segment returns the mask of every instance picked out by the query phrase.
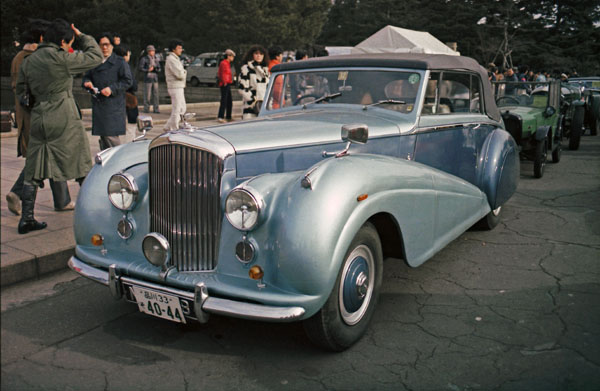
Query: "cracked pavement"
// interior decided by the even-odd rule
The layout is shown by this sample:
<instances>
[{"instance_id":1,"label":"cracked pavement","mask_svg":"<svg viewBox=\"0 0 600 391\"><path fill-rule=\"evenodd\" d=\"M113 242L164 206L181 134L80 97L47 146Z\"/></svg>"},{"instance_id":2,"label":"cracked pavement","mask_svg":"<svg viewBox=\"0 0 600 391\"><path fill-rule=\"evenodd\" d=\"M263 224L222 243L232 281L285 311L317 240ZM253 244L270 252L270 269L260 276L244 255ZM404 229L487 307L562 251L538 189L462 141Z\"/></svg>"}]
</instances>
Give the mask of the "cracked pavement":
<instances>
[{"instance_id":1,"label":"cracked pavement","mask_svg":"<svg viewBox=\"0 0 600 391\"><path fill-rule=\"evenodd\" d=\"M351 389L418 390L598 390L600 380L600 137L584 136L579 151L564 151L560 164L547 163L544 178L532 179L531 163L522 162L519 190L503 209L503 222L492 231L467 231L422 266L414 269L397 259L386 259L381 297L370 328L363 339L345 353L327 353L314 348L304 336L301 324L271 324L213 316L208 324L179 325L138 313L135 305L113 300L106 288L67 272L2 289L1 390L308 390L347 390Z\"/></svg>"}]
</instances>

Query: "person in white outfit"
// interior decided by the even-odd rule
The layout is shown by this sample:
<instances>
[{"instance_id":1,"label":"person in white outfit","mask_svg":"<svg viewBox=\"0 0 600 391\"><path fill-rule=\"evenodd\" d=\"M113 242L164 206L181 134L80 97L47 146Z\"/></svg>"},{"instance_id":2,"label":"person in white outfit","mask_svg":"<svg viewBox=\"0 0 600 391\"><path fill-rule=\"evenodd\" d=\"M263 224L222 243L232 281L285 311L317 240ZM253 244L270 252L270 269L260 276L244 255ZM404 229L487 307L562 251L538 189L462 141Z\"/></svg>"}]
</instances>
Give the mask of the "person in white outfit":
<instances>
[{"instance_id":1,"label":"person in white outfit","mask_svg":"<svg viewBox=\"0 0 600 391\"><path fill-rule=\"evenodd\" d=\"M165 131L174 130L178 129L182 114L186 113L186 105L184 91L186 84L186 78L187 72L184 68L183 64L180 59L183 49L183 42L176 39L170 42L169 47L170 52L166 59L165 74L168 92L171 99L172 108L171 115L164 128Z\"/></svg>"}]
</instances>

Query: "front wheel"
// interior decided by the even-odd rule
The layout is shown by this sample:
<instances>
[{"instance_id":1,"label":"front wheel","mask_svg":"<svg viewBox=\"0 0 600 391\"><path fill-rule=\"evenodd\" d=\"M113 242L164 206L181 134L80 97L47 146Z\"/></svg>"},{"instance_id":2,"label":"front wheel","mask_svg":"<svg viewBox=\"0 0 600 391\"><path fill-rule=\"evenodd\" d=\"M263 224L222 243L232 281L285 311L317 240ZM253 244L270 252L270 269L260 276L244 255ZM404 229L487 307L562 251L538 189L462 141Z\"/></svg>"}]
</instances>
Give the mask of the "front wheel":
<instances>
[{"instance_id":1,"label":"front wheel","mask_svg":"<svg viewBox=\"0 0 600 391\"><path fill-rule=\"evenodd\" d=\"M191 80L191 85L194 87L198 87L200 84L200 82L198 78L194 77L192 77Z\"/></svg>"},{"instance_id":2,"label":"front wheel","mask_svg":"<svg viewBox=\"0 0 600 391\"><path fill-rule=\"evenodd\" d=\"M534 178L541 178L543 175L546 162L547 154L546 141L545 139L537 142L535 151L534 160Z\"/></svg>"},{"instance_id":3,"label":"front wheel","mask_svg":"<svg viewBox=\"0 0 600 391\"><path fill-rule=\"evenodd\" d=\"M562 150L562 146L559 140L555 149L552 153L552 161L553 163L557 163L560 161Z\"/></svg>"},{"instance_id":4,"label":"front wheel","mask_svg":"<svg viewBox=\"0 0 600 391\"><path fill-rule=\"evenodd\" d=\"M333 351L342 351L350 347L362 337L366 331L373 314L379 294L382 279L383 259L381 244L379 236L373 225L366 223L359 231L349 247L332 291L329 297L321 309L314 315L303 323L307 335L312 342L325 349Z\"/></svg>"}]
</instances>

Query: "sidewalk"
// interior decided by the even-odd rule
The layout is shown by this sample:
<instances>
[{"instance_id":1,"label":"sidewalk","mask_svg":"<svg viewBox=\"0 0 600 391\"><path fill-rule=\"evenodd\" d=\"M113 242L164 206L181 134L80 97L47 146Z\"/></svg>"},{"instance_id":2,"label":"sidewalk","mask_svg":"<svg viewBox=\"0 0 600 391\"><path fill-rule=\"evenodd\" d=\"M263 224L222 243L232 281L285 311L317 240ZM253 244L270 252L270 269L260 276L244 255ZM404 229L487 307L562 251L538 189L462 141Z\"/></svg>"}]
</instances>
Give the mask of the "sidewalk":
<instances>
[{"instance_id":1,"label":"sidewalk","mask_svg":"<svg viewBox=\"0 0 600 391\"><path fill-rule=\"evenodd\" d=\"M10 190L25 164L25 159L16 157L17 133L14 128L10 133L0 133L0 192L1 196L0 209L0 286L3 287L26 280L38 278L42 275L66 268L69 257L74 254L73 211L58 212L54 210L51 192L47 180L43 189L39 189L35 209L36 220L48 222L48 228L23 235L18 234L17 228L20 217L12 214L7 208L6 195ZM219 102L209 103L192 103L187 105L187 111L196 113L195 120L191 123L203 126L217 124L216 118ZM162 129L170 115L171 105L160 105L160 114L149 113L153 119L154 128L147 136L152 138L162 133ZM90 131L88 135L92 157L99 151L97 136L92 136ZM82 114L86 129L91 130L91 109L83 109ZM77 200L79 185L74 181L68 181L72 200ZM241 120L241 101L235 101L233 111L235 120Z\"/></svg>"}]
</instances>

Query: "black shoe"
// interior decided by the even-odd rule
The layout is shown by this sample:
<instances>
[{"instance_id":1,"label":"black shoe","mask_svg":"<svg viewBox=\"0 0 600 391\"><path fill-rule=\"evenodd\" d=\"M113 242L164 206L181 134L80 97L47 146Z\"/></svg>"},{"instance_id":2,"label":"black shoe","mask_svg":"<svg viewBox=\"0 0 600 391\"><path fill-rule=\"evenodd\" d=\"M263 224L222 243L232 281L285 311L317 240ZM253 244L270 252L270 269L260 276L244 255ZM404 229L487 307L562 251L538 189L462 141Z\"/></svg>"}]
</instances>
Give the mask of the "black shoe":
<instances>
[{"instance_id":1,"label":"black shoe","mask_svg":"<svg viewBox=\"0 0 600 391\"><path fill-rule=\"evenodd\" d=\"M47 224L44 222L39 222L35 220L29 221L24 221L22 218L18 226L18 233L20 234L24 234L28 233L32 231L39 230L43 229L47 227Z\"/></svg>"}]
</instances>

